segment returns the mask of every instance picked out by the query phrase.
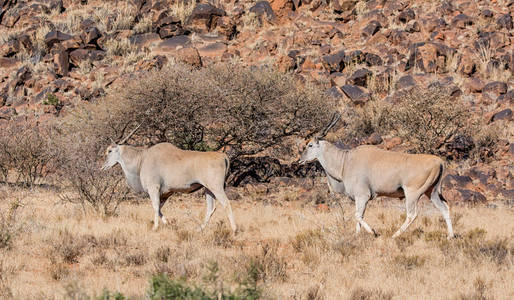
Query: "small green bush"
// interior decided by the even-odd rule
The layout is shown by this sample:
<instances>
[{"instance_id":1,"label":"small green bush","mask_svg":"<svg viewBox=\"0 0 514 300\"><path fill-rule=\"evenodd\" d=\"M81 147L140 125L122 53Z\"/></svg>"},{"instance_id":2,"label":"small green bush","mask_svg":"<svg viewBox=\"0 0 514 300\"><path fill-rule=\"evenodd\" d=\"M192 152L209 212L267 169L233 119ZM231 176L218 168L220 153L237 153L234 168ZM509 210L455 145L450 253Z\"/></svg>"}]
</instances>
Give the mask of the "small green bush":
<instances>
[{"instance_id":1,"label":"small green bush","mask_svg":"<svg viewBox=\"0 0 514 300\"><path fill-rule=\"evenodd\" d=\"M255 289L251 289L245 286L237 293L229 293L219 292L210 293L199 287L191 287L181 281L171 279L164 275L157 275L152 277L147 295L148 298L152 300L184 299L195 300L206 300L225 299L229 300L248 299L258 299L260 295Z\"/></svg>"}]
</instances>

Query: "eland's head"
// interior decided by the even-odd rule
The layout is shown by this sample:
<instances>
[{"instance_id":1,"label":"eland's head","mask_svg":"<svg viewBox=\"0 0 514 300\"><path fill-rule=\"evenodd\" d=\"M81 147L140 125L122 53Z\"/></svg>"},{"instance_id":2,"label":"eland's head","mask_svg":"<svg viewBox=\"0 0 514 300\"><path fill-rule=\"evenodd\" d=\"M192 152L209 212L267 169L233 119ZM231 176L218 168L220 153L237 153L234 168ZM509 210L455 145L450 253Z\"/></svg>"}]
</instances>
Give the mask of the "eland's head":
<instances>
[{"instance_id":1,"label":"eland's head","mask_svg":"<svg viewBox=\"0 0 514 300\"><path fill-rule=\"evenodd\" d=\"M315 137L309 140L308 140L303 150L300 158L299 161L300 164L305 164L306 162L310 162L314 160L319 156L320 148L319 137Z\"/></svg>"},{"instance_id":2,"label":"eland's head","mask_svg":"<svg viewBox=\"0 0 514 300\"><path fill-rule=\"evenodd\" d=\"M334 114L329 124L325 127L321 133L312 138L307 141L300 157L299 162L301 164L312 161L318 158L321 150L320 139L324 138L330 129L339 121L341 117L339 113L334 113Z\"/></svg>"},{"instance_id":3,"label":"eland's head","mask_svg":"<svg viewBox=\"0 0 514 300\"><path fill-rule=\"evenodd\" d=\"M102 170L107 170L109 169L118 163L120 159L120 145L116 144L112 144L107 148L105 153L106 157L105 161L102 167Z\"/></svg>"},{"instance_id":4,"label":"eland's head","mask_svg":"<svg viewBox=\"0 0 514 300\"><path fill-rule=\"evenodd\" d=\"M126 142L136 131L141 125L140 123L129 135L119 142L118 143L114 142L115 141L111 139L112 143L108 147L106 150L105 155L106 155L106 159L101 169L103 170L107 170L109 169L121 161L121 151L120 146Z\"/></svg>"}]
</instances>

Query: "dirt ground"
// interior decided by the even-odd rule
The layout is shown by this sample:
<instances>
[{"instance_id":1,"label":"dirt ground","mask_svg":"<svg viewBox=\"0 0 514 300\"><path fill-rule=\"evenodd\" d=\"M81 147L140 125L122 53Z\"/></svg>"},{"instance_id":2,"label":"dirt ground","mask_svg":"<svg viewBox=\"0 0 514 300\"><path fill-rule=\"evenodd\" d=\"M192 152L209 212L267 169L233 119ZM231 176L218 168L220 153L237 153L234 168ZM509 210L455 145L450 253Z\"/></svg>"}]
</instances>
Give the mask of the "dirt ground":
<instances>
[{"instance_id":1,"label":"dirt ground","mask_svg":"<svg viewBox=\"0 0 514 300\"><path fill-rule=\"evenodd\" d=\"M240 200L230 201L240 230L235 237L228 228L226 216L220 205L204 232L197 231L206 209L202 194L176 195L163 207L163 212L170 222L155 232L151 230L152 210L148 200L142 199L122 204L116 217L102 217L92 213L84 214L79 206L62 202L57 191L41 188L26 189L4 186L0 188L0 298L31 299L55 299L96 297L106 290L122 293L131 298L144 298L152 275L159 273L211 290L235 290L247 275L250 265L258 265L259 279L258 286L264 299L514 299L514 209L501 203L470 207L450 203L453 222L458 239L446 241L446 228L439 213L427 198L420 201L420 214L405 234L395 240L390 238L404 219L403 202L396 200L371 200L364 219L382 235L376 238L364 232L357 236L354 232L353 203L343 197L339 203L331 199L328 204L316 204L301 194L327 194L322 184L314 190L306 192L299 188L282 187L269 194L239 188Z\"/></svg>"}]
</instances>

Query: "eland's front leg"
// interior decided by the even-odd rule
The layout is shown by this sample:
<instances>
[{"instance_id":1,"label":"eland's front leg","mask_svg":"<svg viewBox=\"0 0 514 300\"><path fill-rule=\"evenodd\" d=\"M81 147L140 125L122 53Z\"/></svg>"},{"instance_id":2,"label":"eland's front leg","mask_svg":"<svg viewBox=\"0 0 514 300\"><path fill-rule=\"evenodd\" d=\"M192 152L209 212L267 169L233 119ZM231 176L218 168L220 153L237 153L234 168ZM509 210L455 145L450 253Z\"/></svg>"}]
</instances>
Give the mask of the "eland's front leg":
<instances>
[{"instance_id":1,"label":"eland's front leg","mask_svg":"<svg viewBox=\"0 0 514 300\"><path fill-rule=\"evenodd\" d=\"M153 187L148 190L148 191L154 211L154 222L153 229L154 231L158 229L159 219L162 215L160 210L161 206L161 201L159 193L159 187Z\"/></svg>"},{"instance_id":2,"label":"eland's front leg","mask_svg":"<svg viewBox=\"0 0 514 300\"><path fill-rule=\"evenodd\" d=\"M363 218L366 207L367 201L368 203L369 197L367 196L361 196L355 198L355 203L356 207L355 218L357 223L356 226L356 233L358 234L360 231L361 226L369 233L373 234L374 236L378 236L374 229L373 229L365 222Z\"/></svg>"}]
</instances>

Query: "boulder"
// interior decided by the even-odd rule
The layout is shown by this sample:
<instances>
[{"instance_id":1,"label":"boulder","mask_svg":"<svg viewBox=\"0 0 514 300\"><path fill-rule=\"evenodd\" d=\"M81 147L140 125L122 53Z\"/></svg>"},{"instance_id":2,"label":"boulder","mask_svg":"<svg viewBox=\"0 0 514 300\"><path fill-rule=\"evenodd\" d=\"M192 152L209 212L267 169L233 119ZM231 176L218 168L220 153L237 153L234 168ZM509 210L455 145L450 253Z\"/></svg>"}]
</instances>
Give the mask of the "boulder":
<instances>
[{"instance_id":1,"label":"boulder","mask_svg":"<svg viewBox=\"0 0 514 300\"><path fill-rule=\"evenodd\" d=\"M203 3L201 4L197 4L186 22L187 26L194 32L205 33L212 31L215 27L217 23L218 18L226 15L226 12L222 9L216 7L208 3Z\"/></svg>"},{"instance_id":2,"label":"boulder","mask_svg":"<svg viewBox=\"0 0 514 300\"><path fill-rule=\"evenodd\" d=\"M414 11L410 8L403 10L397 17L399 21L405 24L412 20L414 20L415 16L415 15Z\"/></svg>"},{"instance_id":3,"label":"boulder","mask_svg":"<svg viewBox=\"0 0 514 300\"><path fill-rule=\"evenodd\" d=\"M285 55L282 55L276 60L275 65L276 65L278 70L283 73L291 71L295 68L296 64L295 60L289 56Z\"/></svg>"},{"instance_id":4,"label":"boulder","mask_svg":"<svg viewBox=\"0 0 514 300\"><path fill-rule=\"evenodd\" d=\"M56 49L56 51L54 51L53 57L56 71L56 75L57 74L61 76L68 76L69 66L69 54L65 49L61 47L60 49Z\"/></svg>"},{"instance_id":5,"label":"boulder","mask_svg":"<svg viewBox=\"0 0 514 300\"><path fill-rule=\"evenodd\" d=\"M345 65L344 62L345 57L345 53L344 50L341 50L337 52L336 53L323 56L321 60L323 67L329 72L339 72L343 70Z\"/></svg>"},{"instance_id":6,"label":"boulder","mask_svg":"<svg viewBox=\"0 0 514 300\"><path fill-rule=\"evenodd\" d=\"M436 72L437 68L437 63L438 51L437 46L431 43L427 43L417 47L412 50L406 65L405 68L406 71L412 68L417 67L423 71L428 73L432 73Z\"/></svg>"},{"instance_id":7,"label":"boulder","mask_svg":"<svg viewBox=\"0 0 514 300\"><path fill-rule=\"evenodd\" d=\"M12 39L0 46L0 56L3 57L11 57L18 53L20 50L20 43L18 39Z\"/></svg>"},{"instance_id":8,"label":"boulder","mask_svg":"<svg viewBox=\"0 0 514 300\"><path fill-rule=\"evenodd\" d=\"M491 119L491 122L494 122L500 120L512 120L512 118L513 114L511 109L509 108L502 110L494 114Z\"/></svg>"},{"instance_id":9,"label":"boulder","mask_svg":"<svg viewBox=\"0 0 514 300\"><path fill-rule=\"evenodd\" d=\"M497 95L504 94L507 92L508 87L506 83L498 81L493 81L495 82L491 82L485 85L482 92L495 94Z\"/></svg>"},{"instance_id":10,"label":"boulder","mask_svg":"<svg viewBox=\"0 0 514 300\"><path fill-rule=\"evenodd\" d=\"M372 36L379 31L382 27L382 26L378 21L374 20L371 20L362 30L362 35L365 37L370 37Z\"/></svg>"},{"instance_id":11,"label":"boulder","mask_svg":"<svg viewBox=\"0 0 514 300\"><path fill-rule=\"evenodd\" d=\"M346 84L346 77L340 72L335 72L330 74L330 79L332 86L341 86L345 84Z\"/></svg>"},{"instance_id":12,"label":"boulder","mask_svg":"<svg viewBox=\"0 0 514 300\"><path fill-rule=\"evenodd\" d=\"M68 40L72 38L72 36L61 32L59 31L53 30L55 31L50 31L45 37L45 43L49 49L51 49L55 43L60 43L60 42Z\"/></svg>"},{"instance_id":13,"label":"boulder","mask_svg":"<svg viewBox=\"0 0 514 300\"><path fill-rule=\"evenodd\" d=\"M226 44L222 42L215 42L202 47L198 48L199 55L203 58L220 59L227 50L227 48L228 48Z\"/></svg>"},{"instance_id":14,"label":"boulder","mask_svg":"<svg viewBox=\"0 0 514 300\"><path fill-rule=\"evenodd\" d=\"M514 28L513 23L512 17L509 13L505 13L507 14L500 15L496 22L498 28L501 29L511 30Z\"/></svg>"},{"instance_id":15,"label":"boulder","mask_svg":"<svg viewBox=\"0 0 514 300\"><path fill-rule=\"evenodd\" d=\"M102 60L105 56L105 52L100 50L88 49L77 49L70 52L69 56L71 63L75 66L79 66L81 62L88 60L93 61L97 61Z\"/></svg>"},{"instance_id":16,"label":"boulder","mask_svg":"<svg viewBox=\"0 0 514 300\"><path fill-rule=\"evenodd\" d=\"M168 24L161 27L159 27L158 32L160 39L164 39L172 37L181 35L188 34L188 31L184 30L180 24L181 23L176 23L172 24Z\"/></svg>"},{"instance_id":17,"label":"boulder","mask_svg":"<svg viewBox=\"0 0 514 300\"><path fill-rule=\"evenodd\" d=\"M182 48L176 51L175 57L180 61L184 62L197 68L202 67L202 60L200 55L197 49L193 47L189 47L185 48Z\"/></svg>"},{"instance_id":18,"label":"boulder","mask_svg":"<svg viewBox=\"0 0 514 300\"><path fill-rule=\"evenodd\" d=\"M189 37L185 35L181 35L179 36L175 36L164 40L153 49L153 51L160 53L172 52L181 48L185 48L190 46L191 45L191 41Z\"/></svg>"},{"instance_id":19,"label":"boulder","mask_svg":"<svg viewBox=\"0 0 514 300\"><path fill-rule=\"evenodd\" d=\"M365 62L368 67L375 66L381 66L383 65L383 61L381 57L378 55L371 53L366 53L365 56Z\"/></svg>"},{"instance_id":20,"label":"boulder","mask_svg":"<svg viewBox=\"0 0 514 300\"><path fill-rule=\"evenodd\" d=\"M459 67L458 68L460 73L464 75L471 76L476 72L477 68L476 64L473 58L474 57L471 50L467 48L462 51L462 55L459 63Z\"/></svg>"},{"instance_id":21,"label":"boulder","mask_svg":"<svg viewBox=\"0 0 514 300\"><path fill-rule=\"evenodd\" d=\"M513 105L514 103L514 90L511 90L506 93L499 96L496 101L499 103L505 103L511 105Z\"/></svg>"},{"instance_id":22,"label":"boulder","mask_svg":"<svg viewBox=\"0 0 514 300\"><path fill-rule=\"evenodd\" d=\"M360 69L356 71L346 80L346 84L359 86L366 87L367 87L368 80L372 73L370 70L366 69Z\"/></svg>"},{"instance_id":23,"label":"boulder","mask_svg":"<svg viewBox=\"0 0 514 300\"><path fill-rule=\"evenodd\" d=\"M275 13L279 16L284 16L296 9L293 0L275 0L271 1L271 7Z\"/></svg>"},{"instance_id":24,"label":"boulder","mask_svg":"<svg viewBox=\"0 0 514 300\"><path fill-rule=\"evenodd\" d=\"M476 191L465 189L458 189L453 191L452 196L450 199L455 202L459 202L472 204L476 204L483 203L487 202L487 198L481 193Z\"/></svg>"},{"instance_id":25,"label":"boulder","mask_svg":"<svg viewBox=\"0 0 514 300\"><path fill-rule=\"evenodd\" d=\"M330 97L337 99L343 98L343 96L344 96L342 92L337 86L334 86L325 91L325 93Z\"/></svg>"},{"instance_id":26,"label":"boulder","mask_svg":"<svg viewBox=\"0 0 514 300\"><path fill-rule=\"evenodd\" d=\"M467 28L465 27L469 26L473 25L474 21L470 16L461 13L454 17L451 22L452 25L462 29Z\"/></svg>"},{"instance_id":27,"label":"boulder","mask_svg":"<svg viewBox=\"0 0 514 300\"><path fill-rule=\"evenodd\" d=\"M363 104L369 100L370 98L370 94L366 92L357 86L353 85L346 84L346 85L341 86L341 89L346 96L355 104Z\"/></svg>"},{"instance_id":28,"label":"boulder","mask_svg":"<svg viewBox=\"0 0 514 300\"><path fill-rule=\"evenodd\" d=\"M259 1L253 6L249 9L249 12L254 13L261 21L273 22L276 20L276 16L273 10L268 1Z\"/></svg>"},{"instance_id":29,"label":"boulder","mask_svg":"<svg viewBox=\"0 0 514 300\"><path fill-rule=\"evenodd\" d=\"M483 81L480 78L474 77L468 81L468 87L471 93L481 93L485 85Z\"/></svg>"},{"instance_id":30,"label":"boulder","mask_svg":"<svg viewBox=\"0 0 514 300\"><path fill-rule=\"evenodd\" d=\"M97 27L88 27L88 28L84 30L84 31L80 36L83 43L87 45L88 44L96 44L96 42L101 36L101 34Z\"/></svg>"},{"instance_id":31,"label":"boulder","mask_svg":"<svg viewBox=\"0 0 514 300\"><path fill-rule=\"evenodd\" d=\"M336 1L331 1L331 3L335 12L340 14L344 12L351 11L354 9L357 2L357 0L334 0Z\"/></svg>"},{"instance_id":32,"label":"boulder","mask_svg":"<svg viewBox=\"0 0 514 300\"><path fill-rule=\"evenodd\" d=\"M400 90L412 87L416 85L416 81L414 79L411 75L406 75L399 78L396 84L396 89Z\"/></svg>"},{"instance_id":33,"label":"boulder","mask_svg":"<svg viewBox=\"0 0 514 300\"><path fill-rule=\"evenodd\" d=\"M3 70L13 67L17 65L18 61L16 58L6 57L0 57L0 69L4 69Z\"/></svg>"},{"instance_id":34,"label":"boulder","mask_svg":"<svg viewBox=\"0 0 514 300\"><path fill-rule=\"evenodd\" d=\"M232 40L235 36L237 32L236 27L236 25L233 19L227 16L223 16L219 18L218 18L216 26L218 33L226 37L230 40Z\"/></svg>"}]
</instances>

